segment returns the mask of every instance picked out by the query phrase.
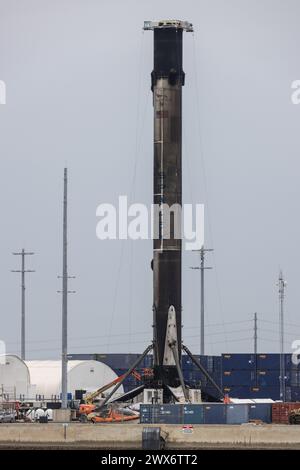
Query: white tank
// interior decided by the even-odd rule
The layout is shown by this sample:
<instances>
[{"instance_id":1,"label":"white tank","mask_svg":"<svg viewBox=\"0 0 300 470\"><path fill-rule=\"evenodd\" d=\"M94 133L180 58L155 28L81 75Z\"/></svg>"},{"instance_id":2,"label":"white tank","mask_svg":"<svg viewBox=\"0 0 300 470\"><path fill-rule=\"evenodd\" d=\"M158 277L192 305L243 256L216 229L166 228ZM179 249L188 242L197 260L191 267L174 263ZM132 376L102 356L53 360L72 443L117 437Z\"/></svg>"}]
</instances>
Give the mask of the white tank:
<instances>
[{"instance_id":1,"label":"white tank","mask_svg":"<svg viewBox=\"0 0 300 470\"><path fill-rule=\"evenodd\" d=\"M109 383L118 377L112 369L102 362L90 360L84 361L68 361L68 393L72 393L73 398L75 395L75 390L85 390L88 392L92 392ZM34 387L36 395L40 395L50 399L53 396L60 396L61 392L61 361L45 361L26 361L30 375L30 384ZM123 387L118 388L118 393L123 393Z\"/></svg>"},{"instance_id":2,"label":"white tank","mask_svg":"<svg viewBox=\"0 0 300 470\"><path fill-rule=\"evenodd\" d=\"M30 384L30 377L28 368L25 362L16 355L6 355L0 357L0 396L2 395L4 399L14 400L19 399L22 394L27 397Z\"/></svg>"}]
</instances>

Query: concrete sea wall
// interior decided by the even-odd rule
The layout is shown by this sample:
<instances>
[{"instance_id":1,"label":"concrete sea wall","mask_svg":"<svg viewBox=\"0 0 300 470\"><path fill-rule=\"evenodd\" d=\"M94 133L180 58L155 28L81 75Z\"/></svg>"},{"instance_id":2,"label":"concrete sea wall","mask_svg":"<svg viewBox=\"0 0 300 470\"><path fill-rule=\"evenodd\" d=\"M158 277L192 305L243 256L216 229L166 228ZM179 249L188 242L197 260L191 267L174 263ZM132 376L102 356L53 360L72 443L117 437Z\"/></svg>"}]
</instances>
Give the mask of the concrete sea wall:
<instances>
[{"instance_id":1,"label":"concrete sea wall","mask_svg":"<svg viewBox=\"0 0 300 470\"><path fill-rule=\"evenodd\" d=\"M101 424L97 425L73 423L63 424L59 423L39 424L0 424L0 448L59 448L63 447L70 448L93 448L110 450L117 449L141 449L143 424ZM252 448L267 448L280 449L285 448L300 449L300 430L298 426L284 425L195 425L190 432L186 433L180 425L160 425L161 430L167 434L166 449L233 448L247 449Z\"/></svg>"}]
</instances>

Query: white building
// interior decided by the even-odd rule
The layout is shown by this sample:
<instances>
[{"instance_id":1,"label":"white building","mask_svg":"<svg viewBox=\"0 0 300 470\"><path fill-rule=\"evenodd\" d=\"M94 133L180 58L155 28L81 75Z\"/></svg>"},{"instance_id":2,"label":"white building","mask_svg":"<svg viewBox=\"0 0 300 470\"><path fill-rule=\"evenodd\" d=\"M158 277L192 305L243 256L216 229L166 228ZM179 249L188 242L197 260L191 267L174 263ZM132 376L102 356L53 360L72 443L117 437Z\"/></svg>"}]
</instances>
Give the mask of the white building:
<instances>
[{"instance_id":1,"label":"white building","mask_svg":"<svg viewBox=\"0 0 300 470\"><path fill-rule=\"evenodd\" d=\"M98 361L89 360L77 361L68 361L68 392L75 396L75 390L85 390L88 392L92 392L109 383L118 377L112 369L105 364ZM30 376L31 389L34 390L34 394L43 396L45 399L49 399L53 396L59 397L61 393L61 361L49 361L44 360L40 361L26 361ZM118 393L123 393L123 386L119 386Z\"/></svg>"},{"instance_id":2,"label":"white building","mask_svg":"<svg viewBox=\"0 0 300 470\"><path fill-rule=\"evenodd\" d=\"M2 355L0 358L0 400L17 400L22 396L27 397L29 392L30 384L30 376L28 368L24 361L18 357L14 355Z\"/></svg>"}]
</instances>

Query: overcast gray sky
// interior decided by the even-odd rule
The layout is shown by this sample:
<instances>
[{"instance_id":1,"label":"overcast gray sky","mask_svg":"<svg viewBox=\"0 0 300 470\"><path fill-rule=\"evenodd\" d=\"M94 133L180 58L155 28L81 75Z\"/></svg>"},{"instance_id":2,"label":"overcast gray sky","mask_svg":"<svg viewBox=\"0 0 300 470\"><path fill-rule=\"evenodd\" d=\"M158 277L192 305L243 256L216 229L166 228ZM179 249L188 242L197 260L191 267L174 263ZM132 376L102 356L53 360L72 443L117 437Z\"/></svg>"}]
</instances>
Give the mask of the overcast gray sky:
<instances>
[{"instance_id":1,"label":"overcast gray sky","mask_svg":"<svg viewBox=\"0 0 300 470\"><path fill-rule=\"evenodd\" d=\"M0 285L1 339L6 340L8 351L20 353L20 277L9 270L18 269L20 260L10 252L23 248L35 251L37 255L27 258L27 267L37 271L27 276L27 349L29 358L55 358L60 356L61 307L59 274L62 262L61 240L63 167L69 167L69 273L78 277L69 284L77 292L69 297L69 352L140 352L151 340L152 302L151 241L99 241L96 237L96 207L103 202L116 202L119 195L128 194L132 202L152 203L152 105L150 87L153 34L141 31L145 19L176 18L192 21L196 32L184 36L184 68L185 72L183 132L184 202L204 203L206 214L206 245L216 251L206 257L213 270L207 272L206 307L207 327L206 331L207 353L253 351L253 312L259 312L259 350L278 352L278 294L276 284L280 265L288 282L286 297L286 350L290 350L291 341L300 337L299 241L300 167L300 107L291 103L291 82L300 78L299 46L300 40L299 18L300 4L298 0L163 0L113 0L0 0L0 78L7 84L7 105L0 105L1 180ZM194 352L199 352L199 272L188 269L198 261L195 253L184 253L183 274L183 309L184 339Z\"/></svg>"}]
</instances>

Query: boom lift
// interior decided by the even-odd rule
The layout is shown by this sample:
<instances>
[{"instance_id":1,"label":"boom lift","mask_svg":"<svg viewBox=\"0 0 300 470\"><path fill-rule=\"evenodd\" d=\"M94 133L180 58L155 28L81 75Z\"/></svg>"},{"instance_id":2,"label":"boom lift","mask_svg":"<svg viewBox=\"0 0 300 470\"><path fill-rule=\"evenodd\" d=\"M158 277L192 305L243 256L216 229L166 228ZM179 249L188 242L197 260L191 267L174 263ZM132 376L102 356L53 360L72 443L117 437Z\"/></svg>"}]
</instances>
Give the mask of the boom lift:
<instances>
[{"instance_id":1,"label":"boom lift","mask_svg":"<svg viewBox=\"0 0 300 470\"><path fill-rule=\"evenodd\" d=\"M121 382L124 378L125 374L123 374L115 379L109 383L101 387L95 391L87 395L84 400L86 402L82 404L81 403L79 409L79 413L82 418L87 417L87 415L95 411L98 405L93 402L99 397L106 391L108 390L115 385ZM137 372L134 369L131 373L132 376L138 380L141 381L141 375Z\"/></svg>"}]
</instances>

